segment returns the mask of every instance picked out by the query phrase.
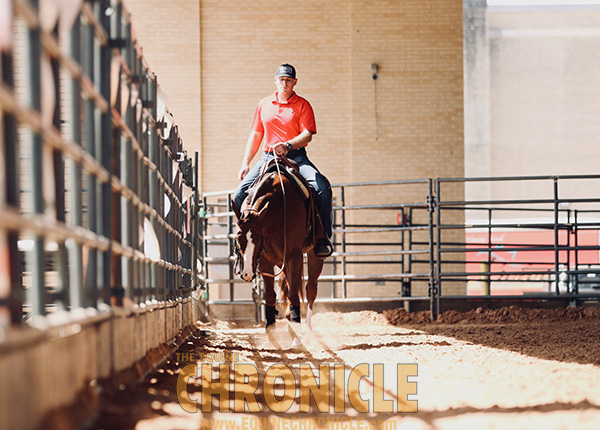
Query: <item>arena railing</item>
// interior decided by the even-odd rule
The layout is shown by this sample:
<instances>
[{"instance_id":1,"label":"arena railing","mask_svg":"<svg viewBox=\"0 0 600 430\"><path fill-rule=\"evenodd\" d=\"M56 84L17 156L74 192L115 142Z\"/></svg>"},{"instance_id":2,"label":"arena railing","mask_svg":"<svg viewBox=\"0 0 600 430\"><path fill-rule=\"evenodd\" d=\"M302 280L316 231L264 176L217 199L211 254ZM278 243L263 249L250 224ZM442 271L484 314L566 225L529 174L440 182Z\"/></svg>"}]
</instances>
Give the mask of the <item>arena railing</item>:
<instances>
[{"instance_id":1,"label":"arena railing","mask_svg":"<svg viewBox=\"0 0 600 430\"><path fill-rule=\"evenodd\" d=\"M598 195L600 175L559 175L548 176L466 178L444 178L435 180L435 192L438 209L436 215L436 284L435 314L440 313L442 301L480 298L510 301L550 301L559 300L574 306L586 301L600 301L600 195ZM472 187L474 195L469 201L446 197L457 187ZM444 286L459 283L467 286L467 295L443 294ZM496 194L507 197L495 199L484 198L488 193L477 192L477 188L496 188ZM466 223L458 224L443 220L450 213L461 213ZM444 237L460 231L462 240Z\"/></svg>"},{"instance_id":2,"label":"arena railing","mask_svg":"<svg viewBox=\"0 0 600 430\"><path fill-rule=\"evenodd\" d=\"M333 185L334 201L334 253L325 262L325 267L319 281L318 306L327 305L338 308L341 303L351 307L371 306L390 301L403 302L407 308L412 308L411 302L432 302L429 290L434 275L434 243L428 240L434 238L433 180L425 179L337 184ZM234 276L235 216L231 206L232 191L204 193L202 206L206 210L202 232L203 250L203 280L208 290L204 295L207 305L215 315L260 320L262 301L262 283L259 276L252 286ZM246 312L240 310L243 306L250 307Z\"/></svg>"},{"instance_id":3,"label":"arena railing","mask_svg":"<svg viewBox=\"0 0 600 430\"><path fill-rule=\"evenodd\" d=\"M443 310L468 303L487 306L493 301L536 302L558 300L575 305L587 300L598 300L600 291L599 198L590 196L598 189L599 175L474 178L459 178L341 184L334 185L334 232L335 252L326 262L325 269L320 279L317 303L333 305L338 310L341 304L359 306L381 302L416 310L428 305L432 320ZM207 210L202 234L204 282L209 291L204 296L207 305L215 310L221 306L229 310L222 315L260 319L262 302L260 277L251 288L233 276L235 216L230 207L231 192L205 193L203 207ZM483 186L487 197L493 184L499 194L507 197L499 199L479 198L477 188ZM253 312L240 312L243 305L252 307ZM348 293L351 284L360 286ZM504 252L513 260L501 257Z\"/></svg>"},{"instance_id":4,"label":"arena railing","mask_svg":"<svg viewBox=\"0 0 600 430\"><path fill-rule=\"evenodd\" d=\"M164 359L167 344L180 341L181 333L195 322L192 294L199 282L196 263L199 243L193 239L198 233L197 157L188 156L156 78L142 54L127 11L121 1L42 2L19 0L2 4L3 28L0 32L1 68L0 97L0 349L0 376L3 386L0 428L35 427L43 413L73 400L73 393L86 388L84 382L108 377L146 359L149 351L156 349ZM38 364L44 372L39 385L50 389L55 375L68 374L75 360L98 364L81 369L52 393L36 393L40 402L14 395L17 391L28 394L11 375L25 374Z\"/></svg>"}]
</instances>

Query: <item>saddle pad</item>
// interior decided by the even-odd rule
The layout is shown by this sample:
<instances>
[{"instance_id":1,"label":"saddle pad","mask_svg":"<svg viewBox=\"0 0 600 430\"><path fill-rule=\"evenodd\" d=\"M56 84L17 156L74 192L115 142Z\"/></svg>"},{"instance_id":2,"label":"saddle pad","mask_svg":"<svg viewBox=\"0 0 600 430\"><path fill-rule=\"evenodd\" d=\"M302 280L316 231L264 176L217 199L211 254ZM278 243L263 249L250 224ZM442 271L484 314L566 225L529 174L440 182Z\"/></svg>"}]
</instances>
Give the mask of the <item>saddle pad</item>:
<instances>
[{"instance_id":1,"label":"saddle pad","mask_svg":"<svg viewBox=\"0 0 600 430\"><path fill-rule=\"evenodd\" d=\"M310 190L306 187L310 186L305 183L304 178L300 177L299 173L292 169L287 168L285 169L288 173L288 177L296 184L305 200L309 200L310 196Z\"/></svg>"},{"instance_id":2,"label":"saddle pad","mask_svg":"<svg viewBox=\"0 0 600 430\"><path fill-rule=\"evenodd\" d=\"M311 194L308 188L310 186L306 183L304 178L295 170L291 167L279 165L279 170L283 174L295 185L298 191L305 201L309 201ZM273 172L278 173L277 165L273 163L274 164L269 165L264 174Z\"/></svg>"}]
</instances>

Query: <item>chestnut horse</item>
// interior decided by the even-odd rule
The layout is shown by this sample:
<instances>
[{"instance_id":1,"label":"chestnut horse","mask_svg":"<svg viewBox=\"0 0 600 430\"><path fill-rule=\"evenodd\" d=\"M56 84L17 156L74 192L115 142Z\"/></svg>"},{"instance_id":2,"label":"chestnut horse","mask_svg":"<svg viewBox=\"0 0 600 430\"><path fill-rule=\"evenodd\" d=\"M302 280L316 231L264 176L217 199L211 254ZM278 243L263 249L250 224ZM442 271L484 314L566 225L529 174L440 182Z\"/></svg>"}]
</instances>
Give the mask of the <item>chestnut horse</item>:
<instances>
[{"instance_id":1,"label":"chestnut horse","mask_svg":"<svg viewBox=\"0 0 600 430\"><path fill-rule=\"evenodd\" d=\"M306 202L295 184L281 171L286 168L291 170L291 166L278 166L276 171L264 174L250 190L240 210L233 204L238 221L236 237L240 277L247 282L252 281L258 273L263 276L265 288L266 322L267 330L274 325L276 312L275 306L277 300L274 285L274 278L281 273L280 283L286 316L292 323L300 323L300 296L304 299L303 280L303 254L306 253L308 258L308 280L306 286L307 312L306 325L310 330L313 305L317 295L317 283L323 267L323 260L315 256L312 249L313 241L308 238L311 221L311 209L310 202ZM278 163L288 164L288 160L277 159ZM294 346L299 339L294 339ZM279 268L275 274L275 266Z\"/></svg>"}]
</instances>

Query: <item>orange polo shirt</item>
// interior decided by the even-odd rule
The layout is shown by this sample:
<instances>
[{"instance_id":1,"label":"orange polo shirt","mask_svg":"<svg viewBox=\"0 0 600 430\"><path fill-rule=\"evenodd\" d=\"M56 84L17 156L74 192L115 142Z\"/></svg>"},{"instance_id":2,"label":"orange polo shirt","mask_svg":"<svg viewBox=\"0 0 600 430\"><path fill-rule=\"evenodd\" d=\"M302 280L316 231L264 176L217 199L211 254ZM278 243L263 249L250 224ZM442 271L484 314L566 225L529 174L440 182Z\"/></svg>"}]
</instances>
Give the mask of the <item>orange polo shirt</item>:
<instances>
[{"instance_id":1,"label":"orange polo shirt","mask_svg":"<svg viewBox=\"0 0 600 430\"><path fill-rule=\"evenodd\" d=\"M264 133L264 151L270 150L275 143L284 142L293 139L306 129L316 135L316 123L312 107L308 101L294 92L290 98L285 102L279 102L276 93L261 100L257 106L251 128L255 131Z\"/></svg>"}]
</instances>

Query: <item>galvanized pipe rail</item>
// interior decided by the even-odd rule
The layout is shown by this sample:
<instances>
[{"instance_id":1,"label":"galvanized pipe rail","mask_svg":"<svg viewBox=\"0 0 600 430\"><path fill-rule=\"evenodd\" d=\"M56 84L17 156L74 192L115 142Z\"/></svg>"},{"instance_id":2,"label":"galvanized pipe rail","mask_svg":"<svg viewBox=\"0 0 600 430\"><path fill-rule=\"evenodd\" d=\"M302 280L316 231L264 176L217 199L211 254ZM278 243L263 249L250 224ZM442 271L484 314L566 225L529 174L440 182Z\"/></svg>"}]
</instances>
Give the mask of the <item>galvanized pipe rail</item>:
<instances>
[{"instance_id":1,"label":"galvanized pipe rail","mask_svg":"<svg viewBox=\"0 0 600 430\"><path fill-rule=\"evenodd\" d=\"M35 0L15 0L8 3L9 24L15 30L8 40L0 33L0 355L0 378L5 389L0 400L0 428L35 428L44 414L73 400L78 392L91 380L108 377L141 361L153 349L163 354L194 321L192 295L200 285L196 263L202 247L196 238L199 232L198 157L189 158L176 125L163 102L156 77L144 58L127 10L120 0L82 0L78 2L39 2ZM12 374L26 375L33 369L44 369L36 385L56 390L20 399L16 393L26 393L35 387L14 387L18 382ZM50 383L65 375L68 366L74 369L59 388ZM75 360L90 364L83 370L73 365Z\"/></svg>"},{"instance_id":2,"label":"galvanized pipe rail","mask_svg":"<svg viewBox=\"0 0 600 430\"><path fill-rule=\"evenodd\" d=\"M165 125L157 115L157 83L132 35L129 17L120 2L84 2L70 24L64 16L55 22L46 22L38 17L36 2L20 1L15 2L15 24L26 28L26 52L21 53L16 49L3 52L3 81L0 87L0 100L5 126L3 145L8 200L0 207L0 227L10 236L11 262L20 260L13 243L20 234L33 234L34 248L28 259L32 274L32 286L26 291L33 315L46 315L45 247L50 239L58 243L59 286L52 300L61 308L95 306L99 303L121 302L124 295L139 303L148 300L172 300L178 296L174 288L157 287L169 279L173 285L178 277L192 274L191 261L179 264L175 252L177 248L192 248L191 235L182 231L181 223L194 201L184 202L181 195L184 187L193 189L195 184L182 181L182 173L173 179L171 165L183 149L175 127L163 135L161 130ZM31 204L19 201L19 152L31 160ZM166 246L160 257L148 255L142 247L143 239L138 233L147 219L155 233ZM20 274L15 270L11 283L11 319L16 324L20 318L20 308L15 291L20 289ZM27 88L16 87L13 68L16 60L28 64ZM69 95L69 100L59 100L59 92L66 85ZM83 276L83 247L88 249L85 280ZM50 197L41 179L55 183ZM29 144L24 145L16 130L22 128L21 136L29 135ZM173 208L167 213L164 207L163 192ZM68 53L60 48L61 39L68 40ZM42 95L48 93L48 87L54 88L45 99L46 106L42 106ZM21 103L22 94L30 96L26 104ZM191 282L186 286L187 296L192 288ZM140 93L134 100L132 92Z\"/></svg>"},{"instance_id":3,"label":"galvanized pipe rail","mask_svg":"<svg viewBox=\"0 0 600 430\"><path fill-rule=\"evenodd\" d=\"M575 305L584 300L599 299L599 295L589 292L582 294L578 291L580 275L600 274L600 267L582 267L579 258L592 252L600 254L598 240L593 244L578 244L578 233L571 238L572 233L585 231L600 232L600 219L582 219L582 215L600 214L600 198L564 194L559 197L557 185L580 180L580 188L591 194L598 188L593 185L600 176L589 175L482 178L440 178L431 180L374 182L335 185L334 226L335 252L326 262L326 269L320 279L321 284L334 283L330 297L319 297L319 301L330 303L379 301L400 302L429 301L431 317L435 319L441 310L443 300L472 300L479 296L464 294L449 294L442 286L460 283L464 292L470 283L480 280L488 282L490 289L486 295L478 297L499 300L568 300ZM204 218L204 282L209 289L212 284L229 284L229 297L207 297L208 305L249 303L249 299L236 297L236 288L242 288L243 282L229 275L212 277L210 272L217 266L233 266L233 253L223 253L218 257L211 257L210 247L227 246L230 250L234 239L231 220L234 215L227 203L232 198L230 192L204 194L204 207L207 211ZM474 199L470 201L446 198L446 188L484 181L522 186L534 182L549 182L552 198L505 198L493 200ZM528 268L510 269L509 265L492 264L492 254L496 245L491 233L504 230L525 231L553 231L553 243L502 243L502 250L506 252L537 253L529 260L521 260ZM423 193L425 201L408 203L395 201L371 202L376 194L388 195L386 187L418 185L428 188ZM348 296L348 283L370 283L376 286L382 283L401 283L401 289L393 295L378 298L366 293L363 297ZM522 280L522 284L553 284L553 291L519 295L501 293L498 285L511 281L509 276L532 277ZM349 222L349 217L354 214L361 216L376 211L398 211L406 224ZM467 238L471 232L484 229L487 233L486 242L478 245L468 243ZM482 252L487 255L488 270L473 270L472 265L481 260L472 260L472 254ZM375 192L359 195L360 201L348 203L346 197L350 190L374 187ZM575 278L568 292L560 291L557 280L563 274ZM427 284L426 294L412 294L413 287ZM539 256L552 252L551 269ZM379 268L401 264L402 271L386 271ZM568 231L570 243L560 243L561 231ZM370 236L365 239L351 241L353 235ZM376 239L371 236L386 233L386 240ZM360 265L371 267L367 274L359 270ZM480 211L486 215L473 217L473 212ZM506 218L506 213L512 213L515 221ZM535 279L536 275L545 275L543 280ZM465 195L463 191L451 195ZM210 232L218 226L218 233ZM516 194L513 187L509 194ZM389 260L398 257L399 262ZM398 237L389 236L398 232Z\"/></svg>"},{"instance_id":4,"label":"galvanized pipe rail","mask_svg":"<svg viewBox=\"0 0 600 430\"><path fill-rule=\"evenodd\" d=\"M426 216L422 219L425 224L396 225L359 221L364 213L390 213L395 221L397 213L420 212L427 215L428 201L434 198L428 195L432 188L430 180L369 182L334 185L335 202L334 207L334 234L335 250L332 256L326 260L326 268L320 278L320 286L329 285L331 292L329 297L320 297L319 301L324 303L368 301L377 302L394 300L399 301L431 300L428 295L412 296L406 286L414 282L429 284L433 278L433 264L429 265L422 271L408 270L416 267L411 265L416 256L431 254L430 245L421 249L406 247L408 235L420 232L427 234L431 228L432 219ZM204 224L202 237L205 251L203 262L204 281L210 293L207 298L208 306L216 306L224 304L249 304L249 300L236 290L243 291L245 282L233 277L233 267L234 215L228 203L232 196L232 191L208 193L203 194ZM421 198L425 196L424 201L411 203L377 202L370 204L350 200L349 193L387 187L419 187ZM391 291L392 296L372 297L368 293L361 297L349 297L348 290L350 283L363 287L383 283L390 285L398 283L405 288ZM218 297L211 286L229 285L228 298ZM366 272L359 266L381 266L380 274L371 269ZM382 239L374 240L369 237L385 235ZM262 304L260 297L255 291L254 297ZM368 240L352 238L366 236ZM400 270L385 270L394 266ZM392 249L381 250L384 246Z\"/></svg>"},{"instance_id":5,"label":"galvanized pipe rail","mask_svg":"<svg viewBox=\"0 0 600 430\"><path fill-rule=\"evenodd\" d=\"M563 175L555 176L502 177L478 178L440 178L435 180L438 209L436 224L437 238L436 271L440 286L440 294L436 300L436 315L440 310L443 297L458 299L473 298L465 295L441 295L443 283L454 282L466 283L478 281L488 285L484 297L499 299L515 299L514 295L493 293L494 288L498 289L504 283L515 282L511 277L518 276L520 284L548 284L547 292L525 293L520 297L524 300L569 300L573 306L585 300L600 300L600 284L593 290L582 294L579 290L579 275L594 274L600 279L600 265L598 259L600 252L600 197L597 192L600 175ZM534 184L547 184L546 192L552 198L508 199L457 201L444 198L443 187L459 185L464 186L479 182L488 182L498 184L517 184L517 193ZM534 243L522 240L518 243L505 242L499 243L493 237L493 233L528 234L536 232L549 231L553 232L551 243ZM443 233L455 231L467 232L476 230L484 230L488 233L485 242L474 245L465 241L449 241L442 238ZM470 222L459 225L441 221L443 214L450 212L469 213L485 211L488 216L479 218L477 223ZM528 255L528 259L520 259L519 263L526 268L515 269L510 263L504 263L493 258L494 251ZM467 265L481 261L468 259L475 253L486 253L487 257L485 262L487 269L466 270ZM596 233L595 243L590 245L579 245L577 231L588 230ZM566 285L566 291L560 291L560 275L574 275L573 285ZM593 268L582 266L578 259L584 255L596 261ZM580 213L597 215L595 219L583 220L577 219ZM445 256L450 254L462 256L459 261ZM559 193L559 184L570 192ZM585 190L585 196L581 196L577 189ZM579 185L569 189L569 185L575 182ZM561 232L565 233L563 239L561 244Z\"/></svg>"}]
</instances>

